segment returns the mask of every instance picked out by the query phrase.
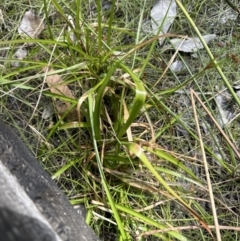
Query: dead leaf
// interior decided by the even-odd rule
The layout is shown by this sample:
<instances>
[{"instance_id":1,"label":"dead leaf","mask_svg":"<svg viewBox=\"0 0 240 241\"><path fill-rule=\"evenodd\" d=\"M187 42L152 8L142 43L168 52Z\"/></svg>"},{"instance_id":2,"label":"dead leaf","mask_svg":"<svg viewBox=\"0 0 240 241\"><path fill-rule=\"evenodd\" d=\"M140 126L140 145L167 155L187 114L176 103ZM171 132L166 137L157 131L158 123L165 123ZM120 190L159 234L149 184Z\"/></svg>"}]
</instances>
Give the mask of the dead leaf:
<instances>
[{"instance_id":1,"label":"dead leaf","mask_svg":"<svg viewBox=\"0 0 240 241\"><path fill-rule=\"evenodd\" d=\"M193 38L189 38L185 39L177 38L171 39L170 42L174 48L178 50L179 51L191 53L196 52L200 49L203 49L204 47L201 42L199 38L197 37ZM202 36L205 41L207 44L212 40L216 38L216 35L214 34L210 34L208 35L204 35Z\"/></svg>"},{"instance_id":2,"label":"dead leaf","mask_svg":"<svg viewBox=\"0 0 240 241\"><path fill-rule=\"evenodd\" d=\"M72 92L71 91L66 84L65 85L60 75L56 74L51 74L53 75L47 75L46 78L46 83L47 83L49 87L51 92L55 94L62 95L69 98L74 99L76 99ZM70 102L57 99L58 98L54 98L54 100L55 106L59 115L62 116L67 112L69 111L72 106L72 105ZM78 120L78 114L76 109L74 109L67 114L66 118L69 122L70 121ZM50 68L46 67L45 69L44 67L44 72L48 73L54 72L54 70Z\"/></svg>"},{"instance_id":3,"label":"dead leaf","mask_svg":"<svg viewBox=\"0 0 240 241\"><path fill-rule=\"evenodd\" d=\"M38 38L39 34L43 31L44 28L43 21L36 15L30 10L26 12L23 17L18 28L18 33L24 38L31 38L33 39ZM21 60L25 59L28 53L27 50L24 49L24 46L31 46L34 44L32 43L25 43L21 48L17 50L13 56L15 58ZM12 62L12 66L17 67L19 66L19 62ZM1 13L0 16L1 18Z\"/></svg>"},{"instance_id":4,"label":"dead leaf","mask_svg":"<svg viewBox=\"0 0 240 241\"><path fill-rule=\"evenodd\" d=\"M24 48L19 48L15 53L13 56L15 58L19 60L21 60L25 59L28 53L27 50L23 49ZM19 67L20 64L17 60L16 62L12 62L12 66L15 67Z\"/></svg>"},{"instance_id":5,"label":"dead leaf","mask_svg":"<svg viewBox=\"0 0 240 241\"><path fill-rule=\"evenodd\" d=\"M169 68L171 71L177 73L175 72L179 72L187 68L185 67L183 61L179 60L174 61L172 64L171 64Z\"/></svg>"},{"instance_id":6,"label":"dead leaf","mask_svg":"<svg viewBox=\"0 0 240 241\"><path fill-rule=\"evenodd\" d=\"M222 128L228 124L230 122L234 115L233 110L231 110L231 105L230 107L228 103L229 103L231 99L231 97L228 93L224 92L220 93L215 97L215 99L218 111L216 119L218 123Z\"/></svg>"},{"instance_id":7,"label":"dead leaf","mask_svg":"<svg viewBox=\"0 0 240 241\"><path fill-rule=\"evenodd\" d=\"M24 14L24 15L18 28L18 30L19 34L23 36L25 38L29 38L29 37L34 39L38 37L43 30L44 28L43 21L36 15L30 10Z\"/></svg>"},{"instance_id":8,"label":"dead leaf","mask_svg":"<svg viewBox=\"0 0 240 241\"><path fill-rule=\"evenodd\" d=\"M156 0L151 11L151 21L152 29L155 35L157 35L158 33L159 36L167 33L169 29L177 15L177 5L175 1L176 0ZM162 44L164 40L164 38L160 38L159 41L160 44ZM160 31L159 29L160 27Z\"/></svg>"}]
</instances>

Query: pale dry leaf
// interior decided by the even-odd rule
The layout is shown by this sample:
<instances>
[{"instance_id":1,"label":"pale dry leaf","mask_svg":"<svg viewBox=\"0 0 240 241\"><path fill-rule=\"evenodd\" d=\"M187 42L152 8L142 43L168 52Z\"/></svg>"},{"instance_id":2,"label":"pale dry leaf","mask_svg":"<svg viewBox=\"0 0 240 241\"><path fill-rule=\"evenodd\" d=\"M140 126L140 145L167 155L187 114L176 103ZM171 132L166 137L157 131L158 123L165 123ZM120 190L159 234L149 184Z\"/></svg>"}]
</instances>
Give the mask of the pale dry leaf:
<instances>
[{"instance_id":1,"label":"pale dry leaf","mask_svg":"<svg viewBox=\"0 0 240 241\"><path fill-rule=\"evenodd\" d=\"M196 52L201 49L203 49L203 46L199 38L197 37L193 38L189 38L185 39L177 38L171 39L170 42L174 48L178 50L178 51L187 52L189 53ZM211 35L206 35L202 36L205 41L207 44L212 40L216 38L216 35L214 34L209 34Z\"/></svg>"},{"instance_id":2,"label":"pale dry leaf","mask_svg":"<svg viewBox=\"0 0 240 241\"><path fill-rule=\"evenodd\" d=\"M19 48L15 53L13 56L15 59L21 60L25 59L28 53L27 50L23 49L24 48ZM12 61L12 66L15 67L19 67L20 63L17 61L13 62Z\"/></svg>"},{"instance_id":3,"label":"pale dry leaf","mask_svg":"<svg viewBox=\"0 0 240 241\"><path fill-rule=\"evenodd\" d=\"M156 0L151 11L151 23L153 32L156 36L158 34L159 36L167 33L174 20L177 15L177 6L175 0ZM164 38L160 38L159 41L161 45L164 39Z\"/></svg>"},{"instance_id":4,"label":"pale dry leaf","mask_svg":"<svg viewBox=\"0 0 240 241\"><path fill-rule=\"evenodd\" d=\"M223 127L227 125L233 117L233 113L230 107L229 108L227 103L228 103L230 99L230 97L227 93L223 92L219 94L215 97L215 99L218 111L218 114L216 118L220 126Z\"/></svg>"},{"instance_id":5,"label":"pale dry leaf","mask_svg":"<svg viewBox=\"0 0 240 241\"><path fill-rule=\"evenodd\" d=\"M44 25L42 20L30 10L24 14L24 15L18 28L18 31L20 35L27 38L27 37L34 38L32 39L38 38L38 37L43 30L44 29Z\"/></svg>"},{"instance_id":6,"label":"pale dry leaf","mask_svg":"<svg viewBox=\"0 0 240 241\"><path fill-rule=\"evenodd\" d=\"M55 94L62 95L72 99L75 99L75 97L72 92L66 84L65 85L60 75L56 74L51 74L53 75L47 75L46 78L46 83L47 83L49 87L51 92ZM54 103L59 115L62 116L70 109L72 105L70 102L66 101L64 101L54 98ZM74 109L66 116L67 120L71 121L79 119L77 117L77 111L78 110ZM49 73L54 72L54 70L46 67L45 69L44 67L44 71L49 74Z\"/></svg>"},{"instance_id":7,"label":"pale dry leaf","mask_svg":"<svg viewBox=\"0 0 240 241\"><path fill-rule=\"evenodd\" d=\"M186 68L183 62L179 60L174 61L170 66L169 69L173 72L179 72L185 69L186 69Z\"/></svg>"}]
</instances>

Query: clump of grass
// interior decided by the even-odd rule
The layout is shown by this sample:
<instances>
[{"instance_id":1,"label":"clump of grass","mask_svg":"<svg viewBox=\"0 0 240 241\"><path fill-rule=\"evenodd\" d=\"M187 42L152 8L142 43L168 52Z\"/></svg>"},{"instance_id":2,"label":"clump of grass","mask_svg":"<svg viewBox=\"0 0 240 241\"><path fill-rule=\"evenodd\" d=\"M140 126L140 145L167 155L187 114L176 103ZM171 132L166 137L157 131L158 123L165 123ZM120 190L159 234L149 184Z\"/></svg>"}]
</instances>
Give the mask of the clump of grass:
<instances>
[{"instance_id":1,"label":"clump of grass","mask_svg":"<svg viewBox=\"0 0 240 241\"><path fill-rule=\"evenodd\" d=\"M206 45L205 50L199 51L197 59L179 53L175 55L184 62L186 70L179 74L164 70L173 54L158 46L158 40L155 36L145 35L141 31L141 21L147 18L151 6L147 1L140 2L114 1L110 4L100 1L77 1L70 3L54 1L37 6L46 23L46 27L41 39L33 40L18 39L14 29L2 39L1 48L5 48L1 71L1 112L4 119L9 120L19 128L25 141L66 194L73 205L84 204L88 209L87 221L103 239L121 240L212 240L219 233L223 240L237 240L238 212L238 158L230 143L239 144L238 125L236 120L223 130L231 140L229 142L209 118L217 119L217 112L214 108L214 98L217 93L215 85L226 86L238 104L238 99L233 91L225 63L229 63L229 58L221 48L220 64L214 62L212 52L218 53L219 49L215 42L211 47L211 52ZM41 115L46 105L52 105L52 98L57 96L53 95L43 81L45 75L42 71L44 66L49 66L62 76L65 82L73 92L77 99L70 99L73 108L77 108L82 117L77 121L70 121L56 115L52 119L42 120ZM35 44L30 48L28 59L20 61L21 66L15 69L11 68L12 56L16 47L27 42ZM183 33L184 29L177 27L188 25L191 33L195 34L201 26L195 28L191 19L183 6L179 11L179 21L171 31ZM203 2L192 6L189 1L185 6L198 13L205 13L205 7L215 3ZM205 111L195 97L196 105L190 98L190 88L198 93L210 113ZM4 10L16 19L14 6L5 2ZM68 21L67 14L71 14L75 20L74 26ZM199 125L204 131L201 136L195 133ZM232 61L228 68L233 70L237 67ZM206 166L209 170L210 178L207 183ZM200 124L195 123L192 109L196 110L195 118ZM71 32L76 38L77 42L71 41ZM212 212L212 204L215 204L217 213ZM232 41L232 47L236 53L238 49ZM66 100L65 96L58 95L59 100ZM200 142L204 147L206 155L200 147ZM26 6L22 7L23 14ZM67 31L68 26L72 31ZM181 3L177 1L180 8Z\"/></svg>"}]
</instances>

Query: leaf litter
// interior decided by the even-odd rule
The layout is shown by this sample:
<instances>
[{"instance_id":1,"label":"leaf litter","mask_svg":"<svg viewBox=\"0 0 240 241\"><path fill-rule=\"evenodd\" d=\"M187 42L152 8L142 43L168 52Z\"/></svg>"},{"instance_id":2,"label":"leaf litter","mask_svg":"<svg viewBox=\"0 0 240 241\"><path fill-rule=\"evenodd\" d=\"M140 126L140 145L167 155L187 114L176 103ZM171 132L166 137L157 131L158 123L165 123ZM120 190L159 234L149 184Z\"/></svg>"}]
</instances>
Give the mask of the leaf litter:
<instances>
[{"instance_id":1,"label":"leaf litter","mask_svg":"<svg viewBox=\"0 0 240 241\"><path fill-rule=\"evenodd\" d=\"M151 11L151 25L153 33L160 36L167 33L171 27L177 15L177 5L175 0L156 0ZM169 40L171 46L177 51L188 53L194 53L204 48L204 47L201 41L198 37L187 37L185 38L174 38ZM218 94L215 99L218 110L218 114L217 119L219 123L222 127L226 125L230 120L234 116L231 110L224 108L226 101L226 95L222 94ZM170 70L174 72L178 72L184 69L184 65L182 61L176 60L169 66ZM216 34L209 34L207 35L203 35L202 37L207 44L212 40L216 39ZM164 38L160 38L158 43L163 44Z\"/></svg>"},{"instance_id":2,"label":"leaf litter","mask_svg":"<svg viewBox=\"0 0 240 241\"><path fill-rule=\"evenodd\" d=\"M20 23L18 28L18 32L22 38L27 39L34 39L38 38L41 33L44 29L44 27L43 20L42 20L36 15L31 11L33 10L29 10L27 11L26 11ZM17 58L15 59L18 60L22 60L26 58L28 54L28 51L23 47L29 46L33 46L34 44L26 42L23 46L22 46L14 53L13 57ZM18 67L20 66L20 62L18 61L11 62L13 67Z\"/></svg>"},{"instance_id":3,"label":"leaf litter","mask_svg":"<svg viewBox=\"0 0 240 241\"><path fill-rule=\"evenodd\" d=\"M22 48L20 48L14 53L13 57L18 60L22 60L26 58L28 53L27 50L21 47ZM20 66L20 62L16 61L14 61L13 63L12 61L12 66L14 67L18 67Z\"/></svg>"},{"instance_id":4,"label":"leaf litter","mask_svg":"<svg viewBox=\"0 0 240 241\"><path fill-rule=\"evenodd\" d=\"M177 8L175 0L157 0L154 4L151 13L151 31L156 35L160 36L168 33L177 15ZM234 112L232 107L233 99L231 95L227 91L223 91L215 96L216 116L216 120L220 127L224 128L237 116ZM197 51L204 49L204 47L201 41L198 37L191 36L187 36L184 38L169 38L169 44L165 45L168 49L173 48L180 53L190 53L193 57ZM173 72L178 72L184 69L184 66L183 62L179 60L175 60L168 68ZM224 16L220 17L219 21L223 24L230 20L236 19L236 13L230 13L225 13ZM216 39L217 35L215 34L207 34L202 36L202 37L206 44L215 39ZM220 155L213 145L214 152L220 161L224 157ZM159 38L159 43L163 47L165 38ZM147 34L151 32L147 29L147 25L145 24L143 31L146 30ZM239 89L235 90L235 91L238 96L240 96ZM219 143L218 137L216 135L216 142ZM187 118L189 123L191 123L191 118ZM184 100L188 98L187 96L184 96ZM184 108L189 108L188 104Z\"/></svg>"},{"instance_id":5,"label":"leaf litter","mask_svg":"<svg viewBox=\"0 0 240 241\"><path fill-rule=\"evenodd\" d=\"M170 40L170 42L174 49L176 49L179 51L185 52L188 53L193 53L198 51L199 50L205 48L198 37L193 37L195 38L189 38L185 39L175 38ZM204 40L207 44L212 40L216 38L216 34L210 34L208 35L204 35L202 36Z\"/></svg>"},{"instance_id":6,"label":"leaf litter","mask_svg":"<svg viewBox=\"0 0 240 241\"><path fill-rule=\"evenodd\" d=\"M30 38L34 39L38 38L40 34L44 29L44 27L43 20L42 20L30 10L28 11L26 11L22 19L18 28L18 33L24 38Z\"/></svg>"},{"instance_id":7,"label":"leaf litter","mask_svg":"<svg viewBox=\"0 0 240 241\"><path fill-rule=\"evenodd\" d=\"M167 33L169 29L174 21L174 20L177 15L177 8L175 0L156 0L151 11L151 26L154 34L157 35L157 34L160 36ZM164 40L164 38L160 38L159 41L160 44L162 44Z\"/></svg>"},{"instance_id":8,"label":"leaf litter","mask_svg":"<svg viewBox=\"0 0 240 241\"><path fill-rule=\"evenodd\" d=\"M56 94L67 97L71 99L76 99L72 92L66 84L65 84L60 75L56 74L50 74L55 71L54 70L50 68L46 67L45 69L44 67L44 72L49 75L46 75L46 82L50 89L51 93ZM53 97L54 102L57 112L60 117L64 116L67 112L70 112L66 115L66 119L69 121L73 121L78 119L78 114L76 108L72 110L72 105L69 101L63 100L61 100L55 97Z\"/></svg>"}]
</instances>

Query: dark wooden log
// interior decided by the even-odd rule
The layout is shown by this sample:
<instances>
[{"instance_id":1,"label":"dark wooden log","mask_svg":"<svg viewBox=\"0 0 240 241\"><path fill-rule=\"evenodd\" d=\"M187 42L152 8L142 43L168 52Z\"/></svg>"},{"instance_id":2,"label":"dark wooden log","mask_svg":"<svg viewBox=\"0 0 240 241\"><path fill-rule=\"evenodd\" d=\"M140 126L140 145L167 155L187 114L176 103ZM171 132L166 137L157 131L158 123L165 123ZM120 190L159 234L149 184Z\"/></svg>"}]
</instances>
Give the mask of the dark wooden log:
<instances>
[{"instance_id":1,"label":"dark wooden log","mask_svg":"<svg viewBox=\"0 0 240 241\"><path fill-rule=\"evenodd\" d=\"M83 212L78 213L70 204L65 196L44 170L25 145L9 126L0 121L0 241L91 241L95 241L99 240L88 225L86 224L83 216Z\"/></svg>"}]
</instances>

